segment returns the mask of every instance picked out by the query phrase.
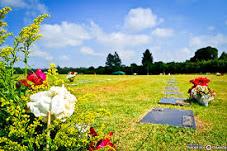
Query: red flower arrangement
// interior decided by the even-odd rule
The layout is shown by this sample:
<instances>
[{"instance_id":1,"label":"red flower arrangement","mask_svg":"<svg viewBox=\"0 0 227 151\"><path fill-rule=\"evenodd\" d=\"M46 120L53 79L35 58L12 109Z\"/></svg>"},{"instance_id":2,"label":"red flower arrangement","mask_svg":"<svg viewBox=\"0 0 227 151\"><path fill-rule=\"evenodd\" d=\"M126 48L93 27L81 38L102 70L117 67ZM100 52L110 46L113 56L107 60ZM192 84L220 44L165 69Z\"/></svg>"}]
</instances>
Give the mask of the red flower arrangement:
<instances>
[{"instance_id":1,"label":"red flower arrangement","mask_svg":"<svg viewBox=\"0 0 227 151\"><path fill-rule=\"evenodd\" d=\"M194 84L194 86L200 85L203 86L208 86L208 84L210 81L208 78L204 77L200 77L196 78L192 80L189 81L193 84Z\"/></svg>"},{"instance_id":2,"label":"red flower arrangement","mask_svg":"<svg viewBox=\"0 0 227 151\"><path fill-rule=\"evenodd\" d=\"M199 102L199 103L203 105L208 106L208 102L212 101L213 99L214 101L214 96L216 95L214 91L208 87L208 84L210 81L208 78L204 77L200 77L196 78L192 80L189 81L194 85L188 90L189 95L190 93L190 98L195 100Z\"/></svg>"},{"instance_id":3,"label":"red flower arrangement","mask_svg":"<svg viewBox=\"0 0 227 151\"><path fill-rule=\"evenodd\" d=\"M208 84L210 81L208 78L204 77L200 77L190 80L190 83L194 84L193 85L188 91L188 93L191 93L191 90L197 86L197 85L204 86L208 86Z\"/></svg>"},{"instance_id":4,"label":"red flower arrangement","mask_svg":"<svg viewBox=\"0 0 227 151\"><path fill-rule=\"evenodd\" d=\"M105 137L104 139L100 139L96 144L93 142L90 143L89 147L89 151L93 151L97 150L102 149L108 146L114 150L115 150L115 145L111 142L110 138L112 137L113 133L114 132L108 132L110 133L106 136ZM99 136L98 135L94 128L92 127L90 128L90 132L89 134L93 137Z\"/></svg>"},{"instance_id":5,"label":"red flower arrangement","mask_svg":"<svg viewBox=\"0 0 227 151\"><path fill-rule=\"evenodd\" d=\"M25 79L19 80L19 84L18 85L22 85L26 87L31 87L31 85L27 82L30 81L35 85L39 85L43 84L43 83L46 79L46 74L42 72L42 71L41 69L37 69L36 72L32 72L27 75L27 79ZM20 86L16 86L18 87Z\"/></svg>"}]
</instances>

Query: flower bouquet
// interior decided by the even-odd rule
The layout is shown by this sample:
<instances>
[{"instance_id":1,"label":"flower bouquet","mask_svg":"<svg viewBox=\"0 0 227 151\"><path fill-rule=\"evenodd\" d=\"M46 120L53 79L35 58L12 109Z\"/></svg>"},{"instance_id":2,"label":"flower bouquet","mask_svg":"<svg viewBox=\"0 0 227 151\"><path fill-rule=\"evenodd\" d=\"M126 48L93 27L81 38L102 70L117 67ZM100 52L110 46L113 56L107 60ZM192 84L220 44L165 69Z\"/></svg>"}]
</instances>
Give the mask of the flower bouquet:
<instances>
[{"instance_id":1,"label":"flower bouquet","mask_svg":"<svg viewBox=\"0 0 227 151\"><path fill-rule=\"evenodd\" d=\"M188 93L190 94L190 98L193 99L194 99L200 104L206 106L208 106L208 103L213 100L214 100L215 92L207 86L210 81L208 78L204 77L198 77L200 78L196 78L192 80L189 81L193 84L192 88L189 89Z\"/></svg>"},{"instance_id":2,"label":"flower bouquet","mask_svg":"<svg viewBox=\"0 0 227 151\"><path fill-rule=\"evenodd\" d=\"M70 82L73 82L75 77L77 74L77 72L69 72L66 77Z\"/></svg>"}]
</instances>

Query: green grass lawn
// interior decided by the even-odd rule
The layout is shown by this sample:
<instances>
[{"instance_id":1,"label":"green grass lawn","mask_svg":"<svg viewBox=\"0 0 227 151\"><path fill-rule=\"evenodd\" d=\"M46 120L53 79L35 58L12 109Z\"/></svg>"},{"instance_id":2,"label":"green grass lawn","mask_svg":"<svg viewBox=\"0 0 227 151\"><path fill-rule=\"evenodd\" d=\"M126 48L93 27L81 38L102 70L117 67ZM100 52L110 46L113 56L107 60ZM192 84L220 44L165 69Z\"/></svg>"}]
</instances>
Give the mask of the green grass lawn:
<instances>
[{"instance_id":1,"label":"green grass lawn","mask_svg":"<svg viewBox=\"0 0 227 151\"><path fill-rule=\"evenodd\" d=\"M173 77L178 81L177 85L185 97L188 97L187 91L192 85L188 81L200 75L185 75L163 76L159 75L143 76L129 76L125 75L121 76L93 75L79 75L74 82L77 86L69 85L78 99L77 105L81 110L94 111L104 109L112 114L104 117L95 123L99 126L102 122L106 124L106 132L113 131L114 135L113 139L117 146L118 150L187 150L187 144L194 144L220 146L226 145L227 131L227 76L206 75L211 80L210 87L216 91L217 96L214 102L210 103L208 108L197 104L193 104L185 107L168 105L161 105L157 103L163 96L164 89L167 84L167 80ZM165 107L181 109L193 110L195 116L197 128L196 130L185 128L179 128L165 125L149 124L142 124L138 122L148 111L156 107Z\"/></svg>"}]
</instances>

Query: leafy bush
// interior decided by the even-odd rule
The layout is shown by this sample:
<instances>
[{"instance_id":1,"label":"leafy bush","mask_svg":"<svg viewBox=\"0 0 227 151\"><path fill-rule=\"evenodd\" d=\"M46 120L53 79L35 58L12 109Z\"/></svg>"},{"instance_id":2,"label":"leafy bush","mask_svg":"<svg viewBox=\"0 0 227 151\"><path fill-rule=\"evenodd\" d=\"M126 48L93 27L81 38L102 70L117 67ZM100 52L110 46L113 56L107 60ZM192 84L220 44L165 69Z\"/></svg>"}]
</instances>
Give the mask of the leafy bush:
<instances>
[{"instance_id":1,"label":"leafy bush","mask_svg":"<svg viewBox=\"0 0 227 151\"><path fill-rule=\"evenodd\" d=\"M28 107L28 102L30 102L30 96L38 92L48 90L53 85L62 85L65 81L57 79L57 70L55 65L51 63L47 76L39 69L35 72L28 72L31 67L28 65L28 61L32 44L42 36L39 34L40 25L48 15L46 14L41 15L34 19L33 23L25 27L20 31L19 35L14 38L13 46L2 47L7 37L12 36L12 33L7 32L4 28L8 25L4 20L5 16L11 11L11 8L7 7L0 10L0 65L0 107L0 149L9 150L18 150L22 151L33 150L87 150L91 141L95 142L93 138L89 137L89 127L93 126L93 124L97 116L103 116L103 114L88 112L80 112L76 106L72 117L68 118L63 121L59 119L49 120L46 122L44 117L35 117L35 116ZM20 61L24 62L24 78L20 80L15 74L15 63ZM102 137L102 135L95 137L97 141ZM18 53L23 54L23 58L18 57ZM48 115L46 119L51 119Z\"/></svg>"}]
</instances>

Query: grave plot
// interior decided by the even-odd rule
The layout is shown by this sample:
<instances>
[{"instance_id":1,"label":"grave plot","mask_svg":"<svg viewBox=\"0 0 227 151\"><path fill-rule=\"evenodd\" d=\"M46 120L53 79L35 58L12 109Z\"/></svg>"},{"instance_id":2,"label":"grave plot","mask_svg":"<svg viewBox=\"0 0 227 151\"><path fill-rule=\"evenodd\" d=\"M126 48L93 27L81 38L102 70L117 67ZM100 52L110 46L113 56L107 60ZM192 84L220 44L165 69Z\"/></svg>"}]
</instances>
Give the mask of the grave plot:
<instances>
[{"instance_id":1,"label":"grave plot","mask_svg":"<svg viewBox=\"0 0 227 151\"><path fill-rule=\"evenodd\" d=\"M184 101L185 100L187 99L183 98L182 97L182 93L180 93L178 87L176 85L176 81L172 79L170 79L169 81L168 79L167 85L164 92L164 96L161 100L160 98L159 104L164 104L179 105L183 106L184 105L188 105L190 104Z\"/></svg>"},{"instance_id":2,"label":"grave plot","mask_svg":"<svg viewBox=\"0 0 227 151\"><path fill-rule=\"evenodd\" d=\"M178 91L178 88L175 86L168 86L164 89L167 91Z\"/></svg>"},{"instance_id":3,"label":"grave plot","mask_svg":"<svg viewBox=\"0 0 227 151\"><path fill-rule=\"evenodd\" d=\"M190 105L190 103L183 101L187 99L183 98L175 98L171 97L173 98L164 98L160 99L159 104L163 104L178 105L182 106L189 105Z\"/></svg>"},{"instance_id":4,"label":"grave plot","mask_svg":"<svg viewBox=\"0 0 227 151\"><path fill-rule=\"evenodd\" d=\"M165 91L165 93L164 91L165 95L180 95L181 93L177 91Z\"/></svg>"},{"instance_id":5,"label":"grave plot","mask_svg":"<svg viewBox=\"0 0 227 151\"><path fill-rule=\"evenodd\" d=\"M173 126L189 128L194 128L195 130L196 126L193 112L190 110L182 110L166 108L155 108L153 109L143 117L140 122L143 123L161 124L164 124Z\"/></svg>"}]
</instances>

